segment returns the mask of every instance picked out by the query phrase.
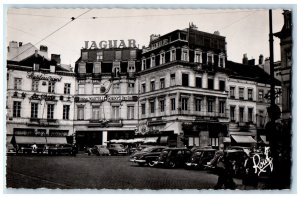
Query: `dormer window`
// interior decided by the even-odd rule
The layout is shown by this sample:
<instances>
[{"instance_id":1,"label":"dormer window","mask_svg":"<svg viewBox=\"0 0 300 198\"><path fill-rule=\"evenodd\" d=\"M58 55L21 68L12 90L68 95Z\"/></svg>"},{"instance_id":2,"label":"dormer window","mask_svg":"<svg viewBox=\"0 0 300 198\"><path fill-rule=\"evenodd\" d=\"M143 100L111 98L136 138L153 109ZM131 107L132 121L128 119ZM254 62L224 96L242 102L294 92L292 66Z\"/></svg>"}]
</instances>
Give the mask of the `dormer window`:
<instances>
[{"instance_id":1,"label":"dormer window","mask_svg":"<svg viewBox=\"0 0 300 198\"><path fill-rule=\"evenodd\" d=\"M98 53L97 51L97 61L99 61L103 60L103 51L99 51Z\"/></svg>"},{"instance_id":2,"label":"dormer window","mask_svg":"<svg viewBox=\"0 0 300 198\"><path fill-rule=\"evenodd\" d=\"M79 66L78 73L82 73L80 74L85 73L86 73L86 64L84 62L80 62L82 63L79 63Z\"/></svg>"},{"instance_id":3,"label":"dormer window","mask_svg":"<svg viewBox=\"0 0 300 198\"><path fill-rule=\"evenodd\" d=\"M84 61L88 60L88 52L82 52L82 60Z\"/></svg>"},{"instance_id":4,"label":"dormer window","mask_svg":"<svg viewBox=\"0 0 300 198\"><path fill-rule=\"evenodd\" d=\"M98 62L94 62L94 73L97 74L101 73L101 63L100 62L96 63Z\"/></svg>"}]
</instances>

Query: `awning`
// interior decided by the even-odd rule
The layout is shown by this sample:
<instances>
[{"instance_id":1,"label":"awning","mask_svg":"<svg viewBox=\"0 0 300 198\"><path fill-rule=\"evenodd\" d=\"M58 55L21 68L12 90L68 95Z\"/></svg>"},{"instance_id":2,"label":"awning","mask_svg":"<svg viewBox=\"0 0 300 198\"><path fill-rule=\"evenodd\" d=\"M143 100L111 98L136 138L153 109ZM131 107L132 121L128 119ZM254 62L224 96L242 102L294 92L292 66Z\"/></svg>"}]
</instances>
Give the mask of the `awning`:
<instances>
[{"instance_id":1,"label":"awning","mask_svg":"<svg viewBox=\"0 0 300 198\"><path fill-rule=\"evenodd\" d=\"M156 143L158 138L159 137L146 137L144 143Z\"/></svg>"},{"instance_id":2,"label":"awning","mask_svg":"<svg viewBox=\"0 0 300 198\"><path fill-rule=\"evenodd\" d=\"M269 141L266 140L266 136L265 135L261 135L260 137L263 142L263 143L268 144L269 144Z\"/></svg>"},{"instance_id":3,"label":"awning","mask_svg":"<svg viewBox=\"0 0 300 198\"><path fill-rule=\"evenodd\" d=\"M251 137L253 136L248 136L244 135L246 136L240 135L231 135L232 138L238 143L256 143L256 141Z\"/></svg>"},{"instance_id":4,"label":"awning","mask_svg":"<svg viewBox=\"0 0 300 198\"><path fill-rule=\"evenodd\" d=\"M16 145L17 144L46 144L46 139L45 137L41 137L27 136L15 136Z\"/></svg>"},{"instance_id":5,"label":"awning","mask_svg":"<svg viewBox=\"0 0 300 198\"><path fill-rule=\"evenodd\" d=\"M167 144L168 142L168 136L161 136L160 139L160 144Z\"/></svg>"},{"instance_id":6,"label":"awning","mask_svg":"<svg viewBox=\"0 0 300 198\"><path fill-rule=\"evenodd\" d=\"M230 143L231 141L230 137L224 137L223 142L226 143Z\"/></svg>"},{"instance_id":7,"label":"awning","mask_svg":"<svg viewBox=\"0 0 300 198\"><path fill-rule=\"evenodd\" d=\"M134 141L134 143L141 143L145 141L145 138L135 138Z\"/></svg>"},{"instance_id":8,"label":"awning","mask_svg":"<svg viewBox=\"0 0 300 198\"><path fill-rule=\"evenodd\" d=\"M47 139L47 144L67 144L67 140L66 137L49 137L45 138Z\"/></svg>"}]
</instances>

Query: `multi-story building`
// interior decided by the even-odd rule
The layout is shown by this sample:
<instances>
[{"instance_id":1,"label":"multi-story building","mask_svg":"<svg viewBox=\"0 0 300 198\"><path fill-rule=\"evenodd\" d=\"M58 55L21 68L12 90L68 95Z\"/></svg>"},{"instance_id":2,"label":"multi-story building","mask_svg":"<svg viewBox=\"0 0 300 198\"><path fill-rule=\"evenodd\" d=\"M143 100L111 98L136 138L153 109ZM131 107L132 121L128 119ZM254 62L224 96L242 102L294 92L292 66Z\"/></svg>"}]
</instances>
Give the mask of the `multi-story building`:
<instances>
[{"instance_id":1,"label":"multi-story building","mask_svg":"<svg viewBox=\"0 0 300 198\"><path fill-rule=\"evenodd\" d=\"M138 73L139 77L139 88L140 93L139 98L140 106L139 111L140 115L139 128L139 132L146 134L156 134L160 144L174 145L181 146L184 144L188 146L205 146L209 145L218 146L223 137L227 135L227 128L226 124L228 121L226 109L228 92L227 85L227 78L224 72L226 65L226 46L225 37L219 35L219 31L212 34L199 31L193 24L187 29L174 31L162 36L158 35L151 35L149 47L143 49L141 71Z\"/></svg>"},{"instance_id":2,"label":"multi-story building","mask_svg":"<svg viewBox=\"0 0 300 198\"><path fill-rule=\"evenodd\" d=\"M75 114L75 119L74 124L76 136L76 142L80 150L85 146L91 146L97 144L104 144L113 139L128 139L133 138L137 129L138 121L138 86L135 73L140 70L140 50L133 47L128 48L90 49L81 49L81 56L75 65L76 81Z\"/></svg>"},{"instance_id":3,"label":"multi-story building","mask_svg":"<svg viewBox=\"0 0 300 198\"><path fill-rule=\"evenodd\" d=\"M7 71L7 139L9 143L14 135L16 143L37 143L42 139L38 136L48 136L49 141L62 141L66 142L66 137L70 137L70 143L72 143L73 125L73 117L75 86L75 80L73 72L61 66L60 61L60 56L52 54L50 60L43 55L47 50L47 46L42 46L39 52L36 48L33 54L29 53L20 45L18 46L16 42L11 42L8 52ZM65 137L63 138L55 138L51 140L51 137ZM23 46L32 46L30 43ZM9 49L12 45L14 50ZM22 59L18 57L21 53ZM25 52L28 56L23 56Z\"/></svg>"}]
</instances>

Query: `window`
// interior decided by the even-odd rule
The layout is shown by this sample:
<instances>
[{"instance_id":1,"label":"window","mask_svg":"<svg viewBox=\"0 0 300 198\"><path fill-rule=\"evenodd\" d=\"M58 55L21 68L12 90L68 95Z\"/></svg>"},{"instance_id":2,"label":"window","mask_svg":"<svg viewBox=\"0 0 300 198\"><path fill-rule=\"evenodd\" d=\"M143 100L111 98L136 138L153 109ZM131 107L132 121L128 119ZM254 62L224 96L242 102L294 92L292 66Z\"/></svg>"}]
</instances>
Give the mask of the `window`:
<instances>
[{"instance_id":1,"label":"window","mask_svg":"<svg viewBox=\"0 0 300 198\"><path fill-rule=\"evenodd\" d=\"M264 96L263 90L259 90L258 96L258 100L261 102L263 102L263 97L264 99L263 94Z\"/></svg>"},{"instance_id":2,"label":"window","mask_svg":"<svg viewBox=\"0 0 300 198\"><path fill-rule=\"evenodd\" d=\"M97 61L99 61L103 60L103 51L98 51L97 54Z\"/></svg>"},{"instance_id":3,"label":"window","mask_svg":"<svg viewBox=\"0 0 300 198\"><path fill-rule=\"evenodd\" d=\"M162 78L160 80L160 87L161 89L165 88L165 80L166 79Z\"/></svg>"},{"instance_id":4,"label":"window","mask_svg":"<svg viewBox=\"0 0 300 198\"><path fill-rule=\"evenodd\" d=\"M170 61L175 61L176 59L176 51L174 48L172 51L171 49L171 54Z\"/></svg>"},{"instance_id":5,"label":"window","mask_svg":"<svg viewBox=\"0 0 300 198\"><path fill-rule=\"evenodd\" d=\"M189 61L188 58L188 50L186 49L182 49L182 60L185 61Z\"/></svg>"},{"instance_id":6,"label":"window","mask_svg":"<svg viewBox=\"0 0 300 198\"><path fill-rule=\"evenodd\" d=\"M200 98L196 98L195 101L195 111L201 111L201 106L202 100Z\"/></svg>"},{"instance_id":7,"label":"window","mask_svg":"<svg viewBox=\"0 0 300 198\"><path fill-rule=\"evenodd\" d=\"M202 61L201 52L199 51L195 51L195 58L194 62L197 63L202 63Z\"/></svg>"},{"instance_id":8,"label":"window","mask_svg":"<svg viewBox=\"0 0 300 198\"><path fill-rule=\"evenodd\" d=\"M219 83L219 90L221 91L225 91L225 81L224 80L220 80Z\"/></svg>"},{"instance_id":9,"label":"window","mask_svg":"<svg viewBox=\"0 0 300 198\"><path fill-rule=\"evenodd\" d=\"M175 78L175 73L171 74L170 75L170 86L175 86L176 85Z\"/></svg>"},{"instance_id":10,"label":"window","mask_svg":"<svg viewBox=\"0 0 300 198\"><path fill-rule=\"evenodd\" d=\"M35 80L32 80L32 91L38 91L39 85L39 81Z\"/></svg>"},{"instance_id":11,"label":"window","mask_svg":"<svg viewBox=\"0 0 300 198\"><path fill-rule=\"evenodd\" d=\"M259 119L258 120L259 124L258 124L260 127L264 127L264 111L263 110L259 110Z\"/></svg>"},{"instance_id":12,"label":"window","mask_svg":"<svg viewBox=\"0 0 300 198\"><path fill-rule=\"evenodd\" d=\"M198 88L202 88L202 78L200 77L196 77L196 87Z\"/></svg>"},{"instance_id":13,"label":"window","mask_svg":"<svg viewBox=\"0 0 300 198\"><path fill-rule=\"evenodd\" d=\"M160 56L160 64L164 64L165 62L165 53L161 53Z\"/></svg>"},{"instance_id":14,"label":"window","mask_svg":"<svg viewBox=\"0 0 300 198\"><path fill-rule=\"evenodd\" d=\"M77 119L80 120L84 120L84 106L78 106Z\"/></svg>"},{"instance_id":15,"label":"window","mask_svg":"<svg viewBox=\"0 0 300 198\"><path fill-rule=\"evenodd\" d=\"M209 53L207 55L207 64L209 65L213 65L213 54Z\"/></svg>"},{"instance_id":16,"label":"window","mask_svg":"<svg viewBox=\"0 0 300 198\"><path fill-rule=\"evenodd\" d=\"M101 92L101 86L98 84L94 84L93 87L93 94L100 94Z\"/></svg>"},{"instance_id":17,"label":"window","mask_svg":"<svg viewBox=\"0 0 300 198\"><path fill-rule=\"evenodd\" d=\"M112 119L114 120L118 120L119 118L119 106L113 106L112 109Z\"/></svg>"},{"instance_id":18,"label":"window","mask_svg":"<svg viewBox=\"0 0 300 198\"><path fill-rule=\"evenodd\" d=\"M208 89L214 90L212 89L214 89L214 79L212 78L208 78Z\"/></svg>"},{"instance_id":19,"label":"window","mask_svg":"<svg viewBox=\"0 0 300 198\"><path fill-rule=\"evenodd\" d=\"M92 106L92 120L99 120L100 118L100 106L96 105L98 106Z\"/></svg>"},{"instance_id":20,"label":"window","mask_svg":"<svg viewBox=\"0 0 300 198\"><path fill-rule=\"evenodd\" d=\"M68 120L69 118L70 105L63 105L63 119Z\"/></svg>"},{"instance_id":21,"label":"window","mask_svg":"<svg viewBox=\"0 0 300 198\"><path fill-rule=\"evenodd\" d=\"M235 121L235 106L230 106L230 117L231 121Z\"/></svg>"},{"instance_id":22,"label":"window","mask_svg":"<svg viewBox=\"0 0 300 198\"><path fill-rule=\"evenodd\" d=\"M241 88L240 86L239 91L239 99L242 99L243 101L244 97L244 88Z\"/></svg>"},{"instance_id":23,"label":"window","mask_svg":"<svg viewBox=\"0 0 300 198\"><path fill-rule=\"evenodd\" d=\"M188 109L188 98L183 97L181 100L181 108L183 111L187 111Z\"/></svg>"},{"instance_id":24,"label":"window","mask_svg":"<svg viewBox=\"0 0 300 198\"><path fill-rule=\"evenodd\" d=\"M13 104L13 117L21 117L21 102L17 101L14 101Z\"/></svg>"},{"instance_id":25,"label":"window","mask_svg":"<svg viewBox=\"0 0 300 198\"><path fill-rule=\"evenodd\" d=\"M101 63L94 62L94 74L100 74L101 72Z\"/></svg>"},{"instance_id":26,"label":"window","mask_svg":"<svg viewBox=\"0 0 300 198\"><path fill-rule=\"evenodd\" d=\"M155 81L151 81L150 84L150 91L154 91L155 89Z\"/></svg>"},{"instance_id":27,"label":"window","mask_svg":"<svg viewBox=\"0 0 300 198\"><path fill-rule=\"evenodd\" d=\"M119 94L120 92L120 85L118 84L114 84L113 87L113 94Z\"/></svg>"},{"instance_id":28,"label":"window","mask_svg":"<svg viewBox=\"0 0 300 198\"><path fill-rule=\"evenodd\" d=\"M88 52L82 52L82 59L83 61L88 60Z\"/></svg>"},{"instance_id":29,"label":"window","mask_svg":"<svg viewBox=\"0 0 300 198\"><path fill-rule=\"evenodd\" d=\"M176 109L176 102L175 98L172 98L171 101L171 111L175 111Z\"/></svg>"},{"instance_id":30,"label":"window","mask_svg":"<svg viewBox=\"0 0 300 198\"><path fill-rule=\"evenodd\" d=\"M189 137L188 140L188 146L200 146L200 138L198 137Z\"/></svg>"},{"instance_id":31,"label":"window","mask_svg":"<svg viewBox=\"0 0 300 198\"><path fill-rule=\"evenodd\" d=\"M47 107L47 119L53 119L54 117L54 104L48 104Z\"/></svg>"},{"instance_id":32,"label":"window","mask_svg":"<svg viewBox=\"0 0 300 198\"><path fill-rule=\"evenodd\" d=\"M230 98L235 98L235 87L230 87Z\"/></svg>"},{"instance_id":33,"label":"window","mask_svg":"<svg viewBox=\"0 0 300 198\"><path fill-rule=\"evenodd\" d=\"M252 102L253 98L253 90L252 89L248 89L248 100L251 100Z\"/></svg>"},{"instance_id":34,"label":"window","mask_svg":"<svg viewBox=\"0 0 300 198\"><path fill-rule=\"evenodd\" d=\"M219 113L223 113L221 114L225 113L225 101L219 101Z\"/></svg>"},{"instance_id":35,"label":"window","mask_svg":"<svg viewBox=\"0 0 300 198\"><path fill-rule=\"evenodd\" d=\"M127 118L130 119L134 119L134 106L127 106Z\"/></svg>"},{"instance_id":36,"label":"window","mask_svg":"<svg viewBox=\"0 0 300 198\"><path fill-rule=\"evenodd\" d=\"M33 64L33 69L34 71L38 71L39 69L39 67L40 65L36 63Z\"/></svg>"},{"instance_id":37,"label":"window","mask_svg":"<svg viewBox=\"0 0 300 198\"><path fill-rule=\"evenodd\" d=\"M146 91L146 84L144 83L141 85L141 89L142 93L145 93Z\"/></svg>"},{"instance_id":38,"label":"window","mask_svg":"<svg viewBox=\"0 0 300 198\"><path fill-rule=\"evenodd\" d=\"M155 65L155 58L154 54L151 58L151 67L154 67Z\"/></svg>"},{"instance_id":39,"label":"window","mask_svg":"<svg viewBox=\"0 0 300 198\"><path fill-rule=\"evenodd\" d=\"M19 90L21 89L22 83L22 78L14 78L14 89Z\"/></svg>"},{"instance_id":40,"label":"window","mask_svg":"<svg viewBox=\"0 0 300 198\"><path fill-rule=\"evenodd\" d=\"M150 111L151 113L155 113L155 103L156 102L152 101L150 103Z\"/></svg>"},{"instance_id":41,"label":"window","mask_svg":"<svg viewBox=\"0 0 300 198\"><path fill-rule=\"evenodd\" d=\"M134 92L134 83L128 83L128 92L129 94L133 94Z\"/></svg>"},{"instance_id":42,"label":"window","mask_svg":"<svg viewBox=\"0 0 300 198\"><path fill-rule=\"evenodd\" d=\"M121 51L115 51L115 59L117 60L121 60Z\"/></svg>"},{"instance_id":43,"label":"window","mask_svg":"<svg viewBox=\"0 0 300 198\"><path fill-rule=\"evenodd\" d=\"M225 57L222 55L220 55L219 58L219 67L225 68Z\"/></svg>"},{"instance_id":44,"label":"window","mask_svg":"<svg viewBox=\"0 0 300 198\"><path fill-rule=\"evenodd\" d=\"M215 137L211 138L209 138L210 140L210 145L213 146L219 146L219 138Z\"/></svg>"},{"instance_id":45,"label":"window","mask_svg":"<svg viewBox=\"0 0 300 198\"><path fill-rule=\"evenodd\" d=\"M189 74L184 74L183 72L182 77L182 86L184 86L188 87L189 85Z\"/></svg>"},{"instance_id":46,"label":"window","mask_svg":"<svg viewBox=\"0 0 300 198\"><path fill-rule=\"evenodd\" d=\"M54 93L55 87L55 82L54 81L50 81L48 84L48 93Z\"/></svg>"},{"instance_id":47,"label":"window","mask_svg":"<svg viewBox=\"0 0 300 198\"><path fill-rule=\"evenodd\" d=\"M79 85L79 89L78 87L79 91L79 94L85 94L85 86L86 85L83 84Z\"/></svg>"},{"instance_id":48,"label":"window","mask_svg":"<svg viewBox=\"0 0 300 198\"><path fill-rule=\"evenodd\" d=\"M239 110L239 118L240 116L239 122L244 122L244 107L240 107Z\"/></svg>"},{"instance_id":49,"label":"window","mask_svg":"<svg viewBox=\"0 0 300 198\"><path fill-rule=\"evenodd\" d=\"M142 61L142 70L145 70L146 68L146 60L144 58Z\"/></svg>"},{"instance_id":50,"label":"window","mask_svg":"<svg viewBox=\"0 0 300 198\"><path fill-rule=\"evenodd\" d=\"M248 108L248 122L252 122L253 120L253 108Z\"/></svg>"},{"instance_id":51,"label":"window","mask_svg":"<svg viewBox=\"0 0 300 198\"><path fill-rule=\"evenodd\" d=\"M86 73L86 65L83 61L82 63L79 63L79 68L78 73L82 73L80 74L85 73Z\"/></svg>"},{"instance_id":52,"label":"window","mask_svg":"<svg viewBox=\"0 0 300 198\"><path fill-rule=\"evenodd\" d=\"M136 50L130 50L130 57L131 59L135 59L136 57Z\"/></svg>"},{"instance_id":53,"label":"window","mask_svg":"<svg viewBox=\"0 0 300 198\"><path fill-rule=\"evenodd\" d=\"M128 61L128 72L134 72L135 70L135 61Z\"/></svg>"},{"instance_id":54,"label":"window","mask_svg":"<svg viewBox=\"0 0 300 198\"><path fill-rule=\"evenodd\" d=\"M160 100L160 108L161 112L164 112L165 110L165 100Z\"/></svg>"},{"instance_id":55,"label":"window","mask_svg":"<svg viewBox=\"0 0 300 198\"><path fill-rule=\"evenodd\" d=\"M214 107L214 101L212 99L208 99L207 104L207 111L210 112L214 112L214 109L213 111Z\"/></svg>"},{"instance_id":56,"label":"window","mask_svg":"<svg viewBox=\"0 0 300 198\"><path fill-rule=\"evenodd\" d=\"M70 92L71 84L69 83L65 83L64 86L64 94L70 94Z\"/></svg>"},{"instance_id":57,"label":"window","mask_svg":"<svg viewBox=\"0 0 300 198\"><path fill-rule=\"evenodd\" d=\"M38 116L38 103L31 103L31 118L37 118Z\"/></svg>"},{"instance_id":58,"label":"window","mask_svg":"<svg viewBox=\"0 0 300 198\"><path fill-rule=\"evenodd\" d=\"M142 105L141 103L141 107L142 115L145 115L146 113L146 107L144 102Z\"/></svg>"}]
</instances>

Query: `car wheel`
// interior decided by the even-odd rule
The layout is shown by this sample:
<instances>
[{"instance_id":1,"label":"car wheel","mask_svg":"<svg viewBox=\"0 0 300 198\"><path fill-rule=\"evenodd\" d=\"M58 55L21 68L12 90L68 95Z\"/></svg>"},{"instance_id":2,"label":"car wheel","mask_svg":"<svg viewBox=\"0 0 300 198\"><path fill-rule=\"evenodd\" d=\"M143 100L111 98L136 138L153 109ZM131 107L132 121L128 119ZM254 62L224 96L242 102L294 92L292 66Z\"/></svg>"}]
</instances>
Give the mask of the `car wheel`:
<instances>
[{"instance_id":1,"label":"car wheel","mask_svg":"<svg viewBox=\"0 0 300 198\"><path fill-rule=\"evenodd\" d=\"M171 168L175 168L176 167L176 163L172 161L171 160L168 164L168 167Z\"/></svg>"},{"instance_id":2,"label":"car wheel","mask_svg":"<svg viewBox=\"0 0 300 198\"><path fill-rule=\"evenodd\" d=\"M154 161L148 161L148 165L151 167L154 167L155 165Z\"/></svg>"}]
</instances>

